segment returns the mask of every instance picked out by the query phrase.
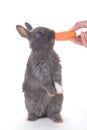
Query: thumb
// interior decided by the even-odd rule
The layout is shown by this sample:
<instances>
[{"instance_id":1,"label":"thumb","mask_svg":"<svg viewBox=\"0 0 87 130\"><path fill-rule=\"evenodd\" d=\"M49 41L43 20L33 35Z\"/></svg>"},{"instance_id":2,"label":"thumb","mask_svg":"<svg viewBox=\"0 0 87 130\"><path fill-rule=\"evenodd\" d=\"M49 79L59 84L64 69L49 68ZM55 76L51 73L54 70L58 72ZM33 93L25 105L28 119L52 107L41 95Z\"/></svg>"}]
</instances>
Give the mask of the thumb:
<instances>
[{"instance_id":1,"label":"thumb","mask_svg":"<svg viewBox=\"0 0 87 130\"><path fill-rule=\"evenodd\" d=\"M70 29L75 31L82 28L87 28L87 19L86 21L82 21L75 23L75 25Z\"/></svg>"},{"instance_id":2,"label":"thumb","mask_svg":"<svg viewBox=\"0 0 87 130\"><path fill-rule=\"evenodd\" d=\"M79 25L75 24L74 26L69 29L72 31L78 31L76 30L80 29Z\"/></svg>"}]
</instances>

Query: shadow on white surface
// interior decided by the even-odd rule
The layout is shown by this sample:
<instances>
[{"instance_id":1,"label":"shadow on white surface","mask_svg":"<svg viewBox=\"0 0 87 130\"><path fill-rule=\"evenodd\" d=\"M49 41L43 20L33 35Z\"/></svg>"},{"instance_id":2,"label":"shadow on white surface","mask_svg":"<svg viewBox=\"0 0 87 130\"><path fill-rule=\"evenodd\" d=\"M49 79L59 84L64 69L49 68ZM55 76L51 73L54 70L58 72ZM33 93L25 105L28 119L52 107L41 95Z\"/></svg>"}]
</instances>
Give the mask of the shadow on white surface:
<instances>
[{"instance_id":1,"label":"shadow on white surface","mask_svg":"<svg viewBox=\"0 0 87 130\"><path fill-rule=\"evenodd\" d=\"M87 124L86 126L87 122L87 119L84 114L81 118L81 115L77 117L75 115L70 117L69 116L66 120L65 118L63 123L55 123L48 119L47 118L38 120L34 122L30 122L23 119L17 120L11 123L7 126L5 126L6 129L13 130L35 130L33 129L38 130L49 130L47 129L52 130L59 130L57 129L62 130L66 130L64 129L69 130L78 130L76 129L83 130L87 130Z\"/></svg>"}]
</instances>

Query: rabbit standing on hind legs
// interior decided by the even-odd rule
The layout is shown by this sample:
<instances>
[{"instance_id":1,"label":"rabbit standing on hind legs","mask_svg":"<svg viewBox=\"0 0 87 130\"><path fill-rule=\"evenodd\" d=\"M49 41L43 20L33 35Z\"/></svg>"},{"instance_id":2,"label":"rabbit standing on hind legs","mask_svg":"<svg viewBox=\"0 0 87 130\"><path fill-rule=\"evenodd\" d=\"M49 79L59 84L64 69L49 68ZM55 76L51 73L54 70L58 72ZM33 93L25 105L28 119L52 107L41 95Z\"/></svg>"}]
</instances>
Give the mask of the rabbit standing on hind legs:
<instances>
[{"instance_id":1,"label":"rabbit standing on hind legs","mask_svg":"<svg viewBox=\"0 0 87 130\"><path fill-rule=\"evenodd\" d=\"M53 50L53 46L55 42L55 36L54 38L55 33L54 31L44 27L38 27L34 29L32 27L29 23L25 23L26 27L25 29L22 25L17 25L16 28L19 33L22 37L26 38L29 40L30 46L32 50L26 66L25 76L23 84L23 90L25 98L25 105L28 112L28 120L34 121L35 120L42 117L47 117L54 121L55 122L62 122L62 118L60 114L62 108L63 98L62 86L61 69L60 59L59 58L55 51Z\"/></svg>"}]
</instances>

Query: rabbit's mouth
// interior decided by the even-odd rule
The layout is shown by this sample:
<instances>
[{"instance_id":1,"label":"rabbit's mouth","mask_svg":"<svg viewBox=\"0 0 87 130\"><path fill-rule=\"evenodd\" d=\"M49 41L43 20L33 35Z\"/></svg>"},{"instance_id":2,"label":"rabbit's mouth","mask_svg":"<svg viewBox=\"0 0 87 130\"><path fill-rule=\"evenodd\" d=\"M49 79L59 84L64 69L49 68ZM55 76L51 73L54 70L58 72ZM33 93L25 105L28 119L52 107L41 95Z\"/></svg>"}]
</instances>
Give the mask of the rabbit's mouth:
<instances>
[{"instance_id":1,"label":"rabbit's mouth","mask_svg":"<svg viewBox=\"0 0 87 130\"><path fill-rule=\"evenodd\" d=\"M51 42L53 45L55 43L55 39L52 39Z\"/></svg>"},{"instance_id":2,"label":"rabbit's mouth","mask_svg":"<svg viewBox=\"0 0 87 130\"><path fill-rule=\"evenodd\" d=\"M51 40L55 39L55 33L52 29L49 34L49 39Z\"/></svg>"},{"instance_id":3,"label":"rabbit's mouth","mask_svg":"<svg viewBox=\"0 0 87 130\"><path fill-rule=\"evenodd\" d=\"M54 44L55 40L55 32L53 31L51 31L49 37L51 44Z\"/></svg>"}]
</instances>

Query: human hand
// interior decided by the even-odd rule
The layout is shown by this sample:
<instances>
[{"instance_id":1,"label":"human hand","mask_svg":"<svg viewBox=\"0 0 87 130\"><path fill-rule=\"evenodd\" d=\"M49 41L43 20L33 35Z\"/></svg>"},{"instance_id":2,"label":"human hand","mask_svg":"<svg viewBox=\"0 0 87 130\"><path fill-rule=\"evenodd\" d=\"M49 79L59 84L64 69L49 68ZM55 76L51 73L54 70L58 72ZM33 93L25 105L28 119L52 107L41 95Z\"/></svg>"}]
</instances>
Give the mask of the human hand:
<instances>
[{"instance_id":1,"label":"human hand","mask_svg":"<svg viewBox=\"0 0 87 130\"><path fill-rule=\"evenodd\" d=\"M82 33L75 38L70 40L76 44L85 46L86 48L87 46L87 31L85 32L80 32ZM82 28L87 28L87 21L79 21L81 22L77 22L70 30L72 30L76 31Z\"/></svg>"}]
</instances>

